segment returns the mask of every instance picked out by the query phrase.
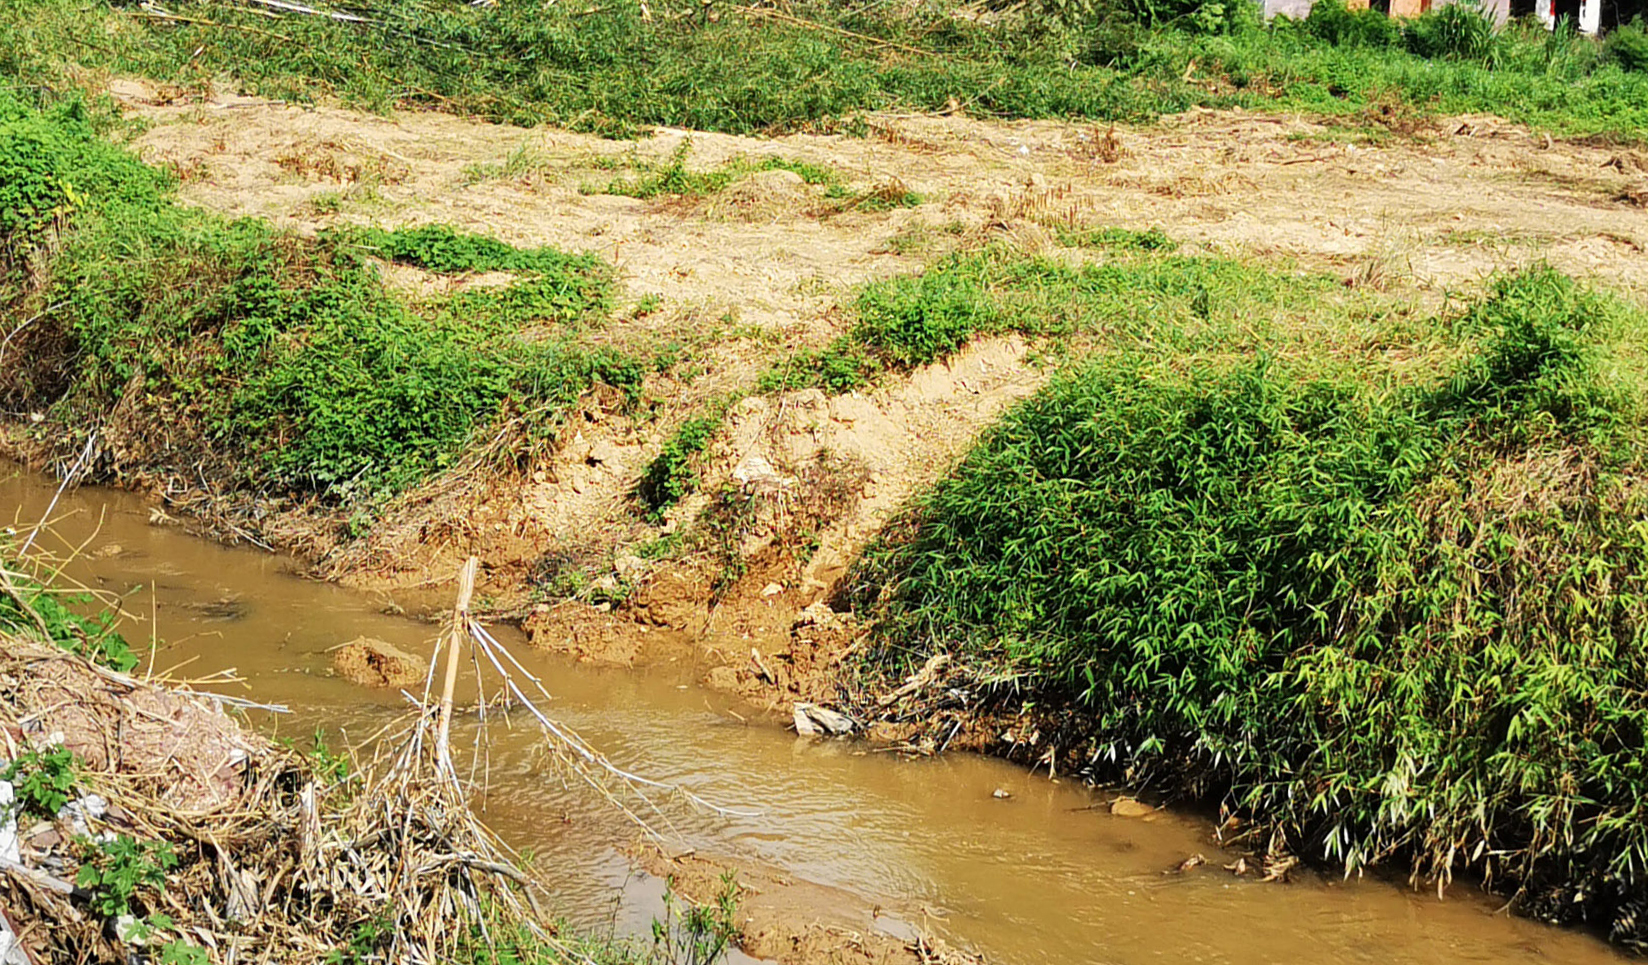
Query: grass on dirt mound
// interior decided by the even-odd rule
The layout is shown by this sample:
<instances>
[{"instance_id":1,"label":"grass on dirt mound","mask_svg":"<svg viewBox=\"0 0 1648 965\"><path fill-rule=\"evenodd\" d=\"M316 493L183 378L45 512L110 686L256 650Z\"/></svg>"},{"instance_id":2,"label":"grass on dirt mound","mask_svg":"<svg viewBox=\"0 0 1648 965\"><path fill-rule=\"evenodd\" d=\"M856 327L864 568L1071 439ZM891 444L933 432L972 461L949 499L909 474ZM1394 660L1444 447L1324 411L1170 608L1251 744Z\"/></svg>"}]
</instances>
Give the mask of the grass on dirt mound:
<instances>
[{"instance_id":1,"label":"grass on dirt mound","mask_svg":"<svg viewBox=\"0 0 1648 965\"><path fill-rule=\"evenodd\" d=\"M507 0L494 4L433 6L383 0L347 5L354 20L291 15L214 0L187 0L163 17L126 7L55 0L5 0L0 6L0 70L24 84L64 91L99 73L144 76L188 89L209 89L228 74L259 94L311 102L331 96L374 109L419 105L519 123L546 122L623 137L651 124L739 133L835 126L871 110L962 111L979 116L1147 121L1197 105L1312 111L1400 127L1434 113L1487 112L1566 133L1602 134L1637 143L1648 123L1648 41L1633 27L1606 44L1521 23L1498 32L1475 10L1440 8L1404 26L1379 14L1351 14L1330 2L1308 20L1265 23L1245 0L1150 0L1122 5L1045 0L980 17L976 8L807 3L769 11L681 3L569 5Z\"/></svg>"},{"instance_id":2,"label":"grass on dirt mound","mask_svg":"<svg viewBox=\"0 0 1648 965\"><path fill-rule=\"evenodd\" d=\"M339 502L397 491L448 465L476 430L509 414L551 439L563 411L596 381L635 392L644 367L617 352L585 348L577 342L577 322L607 309L611 274L597 259L545 249L524 250L436 226L394 231L355 230L305 240L252 220L228 221L174 202L168 177L101 139L90 114L75 103L41 111L0 95L0 315L9 321L0 351L0 403L6 410L47 415L35 434L49 450L73 454L92 430L101 433L96 470L108 474L177 474L190 485L202 482L274 494L314 494ZM412 299L386 288L381 263L408 264L454 280L475 272L509 272L508 283Z\"/></svg>"},{"instance_id":3,"label":"grass on dirt mound","mask_svg":"<svg viewBox=\"0 0 1648 965\"><path fill-rule=\"evenodd\" d=\"M1481 872L1537 915L1610 925L1619 941L1648 944L1648 820L1648 592L1648 468L1642 463L1642 386L1632 357L1648 330L1644 315L1544 269L1501 278L1485 299L1446 322L1473 351L1445 380L1395 389L1297 357L1251 360L1116 353L1073 369L1008 417L870 553L859 590L880 596L877 660L895 672L937 651L958 654L1019 700L1069 701L1079 708L1089 769L1183 795L1210 796L1279 830L1293 851L1358 869L1391 859L1410 860L1417 877Z\"/></svg>"}]
</instances>

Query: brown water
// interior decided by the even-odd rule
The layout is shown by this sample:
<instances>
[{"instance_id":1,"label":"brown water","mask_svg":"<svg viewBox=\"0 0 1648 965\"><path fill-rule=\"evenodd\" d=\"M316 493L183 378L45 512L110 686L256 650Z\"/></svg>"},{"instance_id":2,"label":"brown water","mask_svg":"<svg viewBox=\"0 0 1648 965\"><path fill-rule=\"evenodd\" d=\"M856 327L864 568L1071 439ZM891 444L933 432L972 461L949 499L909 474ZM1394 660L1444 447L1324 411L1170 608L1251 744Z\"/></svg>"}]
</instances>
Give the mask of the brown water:
<instances>
[{"instance_id":1,"label":"brown water","mask_svg":"<svg viewBox=\"0 0 1648 965\"><path fill-rule=\"evenodd\" d=\"M1168 814L1145 822L1082 809L1095 800L1086 790L973 755L907 762L852 743L803 743L775 726L745 724L727 698L696 687L696 668L668 665L643 672L595 669L529 650L519 634L498 633L556 696L549 712L575 727L619 764L725 803L760 808L760 817L682 816L676 821L683 847L774 867L830 896L810 912L852 927L898 931L900 921L921 923L1002 963L1107 962L1308 963L1621 962L1595 938L1494 914L1494 905L1461 885L1445 901L1384 882L1323 880L1307 874L1286 885L1262 885L1221 871L1203 819ZM400 697L362 689L330 675L327 648L365 633L427 654L433 628L381 612L390 602L297 578L290 560L260 551L219 546L149 522L149 507L129 494L87 488L63 498L41 543L58 557L87 542L69 575L125 597L127 640L146 653L153 635L166 642L152 654L155 668L194 677L234 667L246 684L214 688L291 707L271 725L288 736L307 736L317 726L364 738L399 711ZM518 847L531 848L557 885L559 909L584 927L639 931L657 910L660 883L632 871L621 850L635 839L604 805L537 768L529 752L536 732L524 725L509 733L494 727L488 820ZM0 524L31 528L51 499L54 485L0 464ZM1162 873L1198 850L1211 864L1183 876Z\"/></svg>"}]
</instances>

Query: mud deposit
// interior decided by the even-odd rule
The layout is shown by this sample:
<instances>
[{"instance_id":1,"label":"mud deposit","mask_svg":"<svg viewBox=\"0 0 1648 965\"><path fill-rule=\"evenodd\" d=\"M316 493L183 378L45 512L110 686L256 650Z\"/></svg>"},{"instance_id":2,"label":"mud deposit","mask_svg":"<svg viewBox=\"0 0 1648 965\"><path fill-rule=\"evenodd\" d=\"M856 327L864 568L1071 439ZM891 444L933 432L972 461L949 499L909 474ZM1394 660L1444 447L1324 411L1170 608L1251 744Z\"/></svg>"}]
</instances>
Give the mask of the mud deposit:
<instances>
[{"instance_id":1,"label":"mud deposit","mask_svg":"<svg viewBox=\"0 0 1648 965\"><path fill-rule=\"evenodd\" d=\"M557 696L553 710L624 766L684 785L712 800L761 809L760 817L719 819L679 812L667 848L682 860L653 860L690 880L712 863L737 865L749 889L742 906L750 951L785 961L914 961L903 942L920 930L1003 963L1196 961L1203 962L1609 962L1620 960L1592 938L1502 916L1467 886L1456 886L1445 901L1386 882L1328 880L1297 874L1289 884L1263 884L1228 873L1202 816L1158 812L1132 817L1109 813L1100 794L967 754L906 762L864 743L799 741L772 721L694 684L701 672L686 654L641 671L598 668L528 649L519 634L499 633ZM78 555L68 574L96 588L126 594L126 637L147 656L150 630L167 642L152 652L153 669L196 680L233 668L245 684L200 684L291 707L291 715L257 722L300 740L319 727L362 741L396 713L402 699L394 690L363 688L334 675L331 649L365 635L421 656L429 653L433 628L383 611L421 601L371 597L291 576L297 566L279 556L203 542L151 521L151 507L126 494L87 489L64 497L41 541L49 553ZM631 863L636 835L589 795L567 789L533 762L531 730L519 722L515 731L493 726L486 817L515 845L532 850L562 912L581 927L639 933L656 913L663 884ZM53 495L46 481L7 468L0 472L0 505L7 525L32 526ZM1183 873L1166 873L1197 852L1208 861Z\"/></svg>"}]
</instances>

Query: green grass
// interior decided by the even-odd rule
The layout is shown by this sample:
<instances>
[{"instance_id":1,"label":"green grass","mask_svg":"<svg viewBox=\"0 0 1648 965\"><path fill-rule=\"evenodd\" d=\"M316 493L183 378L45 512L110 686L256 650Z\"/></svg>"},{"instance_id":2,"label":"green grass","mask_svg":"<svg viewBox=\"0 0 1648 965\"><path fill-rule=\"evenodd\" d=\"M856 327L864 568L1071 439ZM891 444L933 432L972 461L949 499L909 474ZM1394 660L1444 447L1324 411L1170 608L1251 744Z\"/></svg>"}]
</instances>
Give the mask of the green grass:
<instances>
[{"instance_id":1,"label":"green grass","mask_svg":"<svg viewBox=\"0 0 1648 965\"><path fill-rule=\"evenodd\" d=\"M1492 36L1467 16L1442 8L1401 29L1371 15L1264 26L1244 3L1153 1L1118 8L1040 3L986 25L952 17L944 6L900 9L808 3L788 10L820 24L874 38L870 41L730 9L709 23L696 5L654 6L651 21L632 3L583 8L510 0L488 7L434 7L384 0L353 6L375 22L352 25L319 17L270 17L216 0L187 0L173 12L200 22L159 24L125 8L61 0L6 0L0 11L0 70L23 86L61 92L100 72L141 75L198 88L231 74L253 92L308 103L332 97L375 110L418 105L524 124L545 122L622 137L651 125L740 133L813 128L862 130L856 118L877 110L942 111L958 104L977 116L1147 121L1197 105L1314 112L1350 116L1394 102L1423 113L1490 112L1556 132L1639 142L1648 126L1648 79L1637 31L1609 44L1517 26Z\"/></svg>"},{"instance_id":2,"label":"green grass","mask_svg":"<svg viewBox=\"0 0 1648 965\"><path fill-rule=\"evenodd\" d=\"M8 101L11 120L0 126L0 167L17 175L4 180L0 214L11 228L0 237L6 257L0 312L30 323L0 381L0 395L14 408L50 412L49 433L111 425L144 440L109 468L118 473L179 472L262 494L316 494L336 503L391 494L451 465L477 430L506 416L521 418L536 436L552 439L562 413L594 382L637 392L644 365L612 350L586 348L576 339L580 324L609 310L610 271L596 259L545 249L521 249L439 226L332 233L310 242L256 221L229 221L174 203L166 177L104 142L78 106L39 112ZM495 270L512 273L512 283L411 302L383 285L378 260L414 265L444 276ZM49 247L44 243L47 221L60 227Z\"/></svg>"},{"instance_id":3,"label":"green grass","mask_svg":"<svg viewBox=\"0 0 1648 965\"><path fill-rule=\"evenodd\" d=\"M618 195L648 200L662 196L694 198L704 198L720 193L736 181L756 172L782 170L797 174L806 184L824 186L837 196L846 191L841 176L832 169L802 161L772 156L755 159L739 156L708 170L694 170L687 167L691 152L691 140L684 140L671 155L668 164L656 165L636 160L628 164L640 175L632 178L616 178L603 185L584 187L584 193Z\"/></svg>"},{"instance_id":4,"label":"green grass","mask_svg":"<svg viewBox=\"0 0 1648 965\"><path fill-rule=\"evenodd\" d=\"M1601 923L1629 944L1648 939L1633 910L1648 897L1648 779L1643 742L1648 726L1648 469L1642 461L1645 388L1638 362L1648 323L1643 310L1591 292L1546 268L1500 278L1482 300L1416 329L1442 338L1433 365L1399 378L1375 356L1336 358L1328 349L1252 354L1236 343L1196 354L1185 340L1134 344L1074 366L990 431L954 473L910 508L859 572L859 593L879 614L874 661L896 675L935 651L952 651L1002 684L998 699L1070 703L1086 744L1058 749L1084 758L1090 773L1219 801L1280 831L1293 852L1355 870L1395 859L1426 879L1479 872L1538 916Z\"/></svg>"},{"instance_id":5,"label":"green grass","mask_svg":"<svg viewBox=\"0 0 1648 965\"><path fill-rule=\"evenodd\" d=\"M697 488L699 478L693 463L694 457L705 450L722 428L723 418L719 412L688 419L664 445L659 454L646 468L637 484L636 493L649 520L656 522L662 521L664 513Z\"/></svg>"},{"instance_id":6,"label":"green grass","mask_svg":"<svg viewBox=\"0 0 1648 965\"><path fill-rule=\"evenodd\" d=\"M132 671L138 664L138 657L115 628L118 614L106 609L93 609L94 598L89 595L60 592L31 577L10 555L14 548L0 541L0 566L5 572L4 584L0 586L0 633L29 635L121 672Z\"/></svg>"},{"instance_id":7,"label":"green grass","mask_svg":"<svg viewBox=\"0 0 1648 965\"><path fill-rule=\"evenodd\" d=\"M1230 259L1178 256L1159 232L1091 229L1066 232L1070 240L1107 250L1107 261L1076 267L1051 257L1024 257L1002 246L961 252L937 261L921 274L875 281L862 290L852 305L857 319L851 331L824 348L802 351L764 374L757 385L760 392L815 387L837 394L869 384L885 371L904 371L948 357L977 336L1015 333L1044 341L1053 351L1068 351L1071 345L1101 343L1114 347L1146 343L1175 346L1190 354L1224 343L1253 347L1279 338L1296 344L1312 338L1331 351L1342 341L1347 352L1366 341L1406 337L1407 308L1398 301L1345 297L1338 280L1322 275L1285 276Z\"/></svg>"}]
</instances>

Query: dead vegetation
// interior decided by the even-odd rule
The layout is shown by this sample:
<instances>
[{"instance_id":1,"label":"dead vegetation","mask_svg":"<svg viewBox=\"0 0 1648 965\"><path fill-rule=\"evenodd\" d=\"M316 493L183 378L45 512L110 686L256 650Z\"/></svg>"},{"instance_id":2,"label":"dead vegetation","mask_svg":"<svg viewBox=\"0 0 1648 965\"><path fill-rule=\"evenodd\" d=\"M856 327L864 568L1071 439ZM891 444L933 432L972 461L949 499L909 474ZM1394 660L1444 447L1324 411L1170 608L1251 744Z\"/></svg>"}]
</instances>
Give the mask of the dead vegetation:
<instances>
[{"instance_id":1,"label":"dead vegetation","mask_svg":"<svg viewBox=\"0 0 1648 965\"><path fill-rule=\"evenodd\" d=\"M215 699L119 674L43 644L9 635L0 641L0 721L12 758L61 746L77 760L73 789L82 807L56 815L24 814L17 827L21 851L7 862L3 889L8 916L32 962L123 961L146 946L197 949L198 961L318 961L340 949L360 948L363 941L398 962L450 960L477 927L527 929L547 943L553 936L530 912L530 883L488 831L435 778L428 746L412 742L359 777L317 766L317 762L246 730ZM108 889L80 869L107 866L113 842L134 841L139 854L154 855L157 875L136 878L115 910ZM145 921L152 935L116 931L109 917Z\"/></svg>"}]
</instances>

